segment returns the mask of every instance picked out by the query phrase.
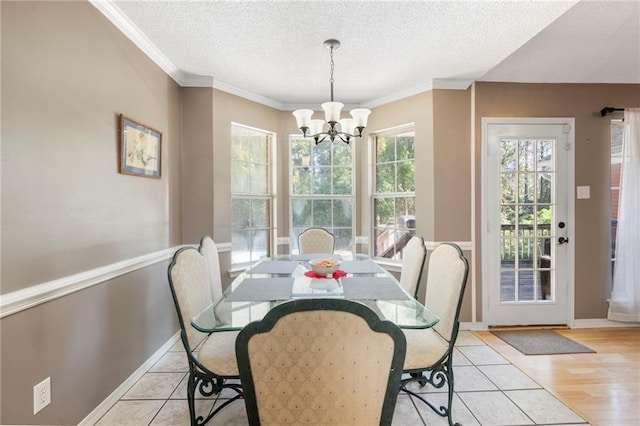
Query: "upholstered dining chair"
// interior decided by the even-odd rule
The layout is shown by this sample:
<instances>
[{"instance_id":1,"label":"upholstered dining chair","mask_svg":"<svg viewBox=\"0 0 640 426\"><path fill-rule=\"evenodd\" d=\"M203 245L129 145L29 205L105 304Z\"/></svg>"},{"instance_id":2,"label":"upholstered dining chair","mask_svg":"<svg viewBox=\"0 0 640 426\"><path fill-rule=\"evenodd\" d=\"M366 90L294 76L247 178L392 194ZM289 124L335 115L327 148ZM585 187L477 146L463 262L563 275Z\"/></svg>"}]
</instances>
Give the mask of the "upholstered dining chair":
<instances>
[{"instance_id":1,"label":"upholstered dining chair","mask_svg":"<svg viewBox=\"0 0 640 426\"><path fill-rule=\"evenodd\" d=\"M401 389L425 403L440 416L447 418L449 425L453 425L452 418L452 401L454 389L453 353L459 327L459 316L468 274L468 263L459 247L452 243L442 243L431 253L428 264L425 306L436 314L440 320L433 328L423 329L403 329L407 342L407 350L403 373L409 373L409 378L403 379ZM422 387L428 383L438 389L447 386L448 396L447 406L436 407L422 396L406 388L410 382L418 382Z\"/></svg>"},{"instance_id":2,"label":"upholstered dining chair","mask_svg":"<svg viewBox=\"0 0 640 426\"><path fill-rule=\"evenodd\" d=\"M222 286L220 268L217 246L211 237L206 235L201 238L199 247L199 251L205 258L207 262L213 300L219 299L222 295Z\"/></svg>"},{"instance_id":3,"label":"upholstered dining chair","mask_svg":"<svg viewBox=\"0 0 640 426\"><path fill-rule=\"evenodd\" d=\"M242 397L241 386L237 383L230 383L227 379L239 379L235 351L235 340L239 331L218 332L209 334L198 331L191 324L191 319L213 302L212 291L209 276L209 271L205 257L196 248L186 247L176 251L168 269L169 284L177 313L181 331L181 339L186 352L189 371L187 390L187 397L191 425L201 425L206 423L221 409L233 401ZM196 416L195 405L195 396L196 390L206 397L218 393L225 388L229 388L235 391L236 395L211 411L206 417Z\"/></svg>"},{"instance_id":4,"label":"upholstered dining chair","mask_svg":"<svg viewBox=\"0 0 640 426\"><path fill-rule=\"evenodd\" d=\"M419 236L413 236L406 245L402 251L402 266L400 278L401 286L411 295L415 298L417 298L420 280L422 275L427 253L423 238Z\"/></svg>"},{"instance_id":5,"label":"upholstered dining chair","mask_svg":"<svg viewBox=\"0 0 640 426\"><path fill-rule=\"evenodd\" d=\"M390 425L398 394L405 351L405 339L400 329L393 323L383 320L368 307L357 302L343 299L318 299L314 298L289 301L275 307L260 321L250 323L240 333L236 341L236 353L243 387L249 425L308 424L355 425Z\"/></svg>"},{"instance_id":6,"label":"upholstered dining chair","mask_svg":"<svg viewBox=\"0 0 640 426\"><path fill-rule=\"evenodd\" d=\"M299 254L320 253L334 253L335 236L324 228L316 227L310 227L299 234L298 239Z\"/></svg>"}]
</instances>

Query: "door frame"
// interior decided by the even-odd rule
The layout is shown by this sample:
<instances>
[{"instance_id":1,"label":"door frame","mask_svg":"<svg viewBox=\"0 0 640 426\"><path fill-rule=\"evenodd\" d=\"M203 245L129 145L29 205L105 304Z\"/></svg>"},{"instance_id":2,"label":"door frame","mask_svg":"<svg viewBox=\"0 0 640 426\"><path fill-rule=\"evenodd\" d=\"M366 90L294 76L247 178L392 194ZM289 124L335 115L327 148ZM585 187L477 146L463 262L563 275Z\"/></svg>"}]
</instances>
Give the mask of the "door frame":
<instances>
[{"instance_id":1,"label":"door frame","mask_svg":"<svg viewBox=\"0 0 640 426\"><path fill-rule=\"evenodd\" d=\"M492 124L519 125L529 125L560 124L568 126L567 140L565 149L567 150L567 218L571 225L567 228L567 235L571 244L568 243L566 261L566 278L567 282L566 301L567 326L572 327L575 319L575 208L575 118L571 117L481 117L481 246L482 260L481 264L482 270L482 325L485 330L489 327L486 313L489 309L488 290L488 254L489 246L487 237L488 229L488 213L487 208L489 191L487 174L488 160L488 125Z\"/></svg>"}]
</instances>

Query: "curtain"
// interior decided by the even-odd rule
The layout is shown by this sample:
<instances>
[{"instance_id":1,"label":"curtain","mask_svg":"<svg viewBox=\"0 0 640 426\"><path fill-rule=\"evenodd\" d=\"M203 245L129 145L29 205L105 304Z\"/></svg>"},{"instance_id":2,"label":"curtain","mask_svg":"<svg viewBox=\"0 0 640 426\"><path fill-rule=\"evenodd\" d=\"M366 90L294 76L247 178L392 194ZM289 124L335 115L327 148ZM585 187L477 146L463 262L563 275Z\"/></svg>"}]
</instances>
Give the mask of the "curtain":
<instances>
[{"instance_id":1,"label":"curtain","mask_svg":"<svg viewBox=\"0 0 640 426\"><path fill-rule=\"evenodd\" d=\"M608 315L608 319L616 321L633 322L640 322L640 108L624 110L623 152L619 199L618 223L612 295Z\"/></svg>"}]
</instances>

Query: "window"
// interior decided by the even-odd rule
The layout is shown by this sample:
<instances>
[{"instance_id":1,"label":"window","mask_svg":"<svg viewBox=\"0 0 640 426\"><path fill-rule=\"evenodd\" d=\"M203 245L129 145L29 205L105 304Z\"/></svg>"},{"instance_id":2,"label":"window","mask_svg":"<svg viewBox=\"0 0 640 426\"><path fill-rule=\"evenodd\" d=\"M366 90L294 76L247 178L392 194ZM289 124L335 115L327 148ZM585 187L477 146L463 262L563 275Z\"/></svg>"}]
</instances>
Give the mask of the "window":
<instances>
[{"instance_id":1,"label":"window","mask_svg":"<svg viewBox=\"0 0 640 426\"><path fill-rule=\"evenodd\" d=\"M621 170L623 150L623 131L624 129L622 120L612 120L611 127L611 160L610 183L611 187L610 194L610 205L611 246L611 255L612 275L613 273L613 267L616 255L617 222L618 216L618 208L620 185Z\"/></svg>"},{"instance_id":2,"label":"window","mask_svg":"<svg viewBox=\"0 0 640 426\"><path fill-rule=\"evenodd\" d=\"M307 227L322 227L335 235L335 253L353 253L353 207L354 203L352 146L341 142L326 141L316 145L314 139L290 136L290 166L291 252L298 252L297 237Z\"/></svg>"},{"instance_id":3,"label":"window","mask_svg":"<svg viewBox=\"0 0 640 426\"><path fill-rule=\"evenodd\" d=\"M410 125L373 135L374 160L375 164L373 206L373 257L397 260L402 260L402 251L408 241L415 233L416 226L415 207L415 147L414 143L415 135L413 125Z\"/></svg>"},{"instance_id":4,"label":"window","mask_svg":"<svg viewBox=\"0 0 640 426\"><path fill-rule=\"evenodd\" d=\"M231 131L231 187L232 203L231 208L232 230L232 265L238 265L252 262L263 256L270 256L272 248L272 196L271 145L273 137L272 133L250 128L232 122Z\"/></svg>"}]
</instances>

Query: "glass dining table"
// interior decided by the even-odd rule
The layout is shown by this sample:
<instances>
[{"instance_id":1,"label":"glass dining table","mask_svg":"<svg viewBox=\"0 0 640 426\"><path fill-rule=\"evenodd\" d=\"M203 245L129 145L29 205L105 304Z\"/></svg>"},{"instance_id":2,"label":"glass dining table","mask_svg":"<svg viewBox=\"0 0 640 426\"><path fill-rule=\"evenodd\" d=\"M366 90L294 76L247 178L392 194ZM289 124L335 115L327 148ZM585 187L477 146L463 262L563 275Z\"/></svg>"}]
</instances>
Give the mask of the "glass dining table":
<instances>
[{"instance_id":1,"label":"glass dining table","mask_svg":"<svg viewBox=\"0 0 640 426\"><path fill-rule=\"evenodd\" d=\"M303 255L284 255L260 260L251 267L239 275L223 293L222 297L206 308L192 319L191 325L202 332L211 332L239 330L249 323L263 318L271 308L286 301L304 298L340 298L353 300L368 306L382 318L390 321L402 328L430 328L438 322L439 318L405 291L394 276L365 255L345 256L326 254ZM312 272L308 261L315 258L338 259L342 263L333 278L319 277Z\"/></svg>"}]
</instances>

